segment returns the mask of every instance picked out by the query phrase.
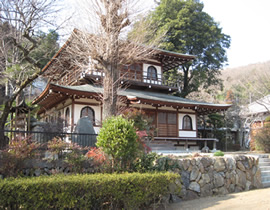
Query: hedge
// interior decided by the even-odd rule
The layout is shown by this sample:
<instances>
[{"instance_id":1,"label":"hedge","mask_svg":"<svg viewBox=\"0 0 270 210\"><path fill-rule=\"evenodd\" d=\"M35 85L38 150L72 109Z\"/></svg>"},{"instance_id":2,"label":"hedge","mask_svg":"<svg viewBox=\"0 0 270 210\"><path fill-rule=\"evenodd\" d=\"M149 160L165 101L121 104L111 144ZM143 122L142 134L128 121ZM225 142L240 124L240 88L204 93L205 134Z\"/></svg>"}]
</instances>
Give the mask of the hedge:
<instances>
[{"instance_id":1,"label":"hedge","mask_svg":"<svg viewBox=\"0 0 270 210\"><path fill-rule=\"evenodd\" d=\"M176 174L167 172L165 173L146 173L142 174L138 173L112 174L70 175L45 176L28 178L12 178L0 180L0 209L81 209L132 209L145 208L162 196L169 194L169 185L175 182L175 180L181 178Z\"/></svg>"}]
</instances>

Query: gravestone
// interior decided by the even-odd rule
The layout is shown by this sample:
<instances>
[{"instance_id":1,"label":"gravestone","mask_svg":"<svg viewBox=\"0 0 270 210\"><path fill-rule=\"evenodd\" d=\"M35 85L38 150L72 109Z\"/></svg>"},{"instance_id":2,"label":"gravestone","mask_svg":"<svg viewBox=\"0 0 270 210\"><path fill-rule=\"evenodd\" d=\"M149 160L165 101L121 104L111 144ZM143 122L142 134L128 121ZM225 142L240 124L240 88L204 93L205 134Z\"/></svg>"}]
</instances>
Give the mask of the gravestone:
<instances>
[{"instance_id":1,"label":"gravestone","mask_svg":"<svg viewBox=\"0 0 270 210\"><path fill-rule=\"evenodd\" d=\"M81 146L85 147L86 146L95 146L96 137L95 132L92 121L87 117L83 117L78 120L78 121L73 134L72 137L72 142L76 143Z\"/></svg>"}]
</instances>

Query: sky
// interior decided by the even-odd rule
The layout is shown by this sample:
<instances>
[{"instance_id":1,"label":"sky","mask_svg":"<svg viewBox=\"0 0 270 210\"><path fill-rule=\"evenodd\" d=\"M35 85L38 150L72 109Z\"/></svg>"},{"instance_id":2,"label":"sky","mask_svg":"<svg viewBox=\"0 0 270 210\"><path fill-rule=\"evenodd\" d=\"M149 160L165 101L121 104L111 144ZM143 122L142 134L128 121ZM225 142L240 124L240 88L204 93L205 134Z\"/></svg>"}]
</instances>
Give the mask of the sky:
<instances>
[{"instance_id":1,"label":"sky","mask_svg":"<svg viewBox=\"0 0 270 210\"><path fill-rule=\"evenodd\" d=\"M225 34L230 35L231 39L231 47L227 50L228 64L225 68L232 68L260 62L265 62L270 60L270 0L201 0L204 4L204 11L214 18L215 21L219 23ZM154 0L141 0L141 8L144 8L144 12L154 8ZM73 3L77 0L66 0Z\"/></svg>"},{"instance_id":2,"label":"sky","mask_svg":"<svg viewBox=\"0 0 270 210\"><path fill-rule=\"evenodd\" d=\"M227 34L231 36L231 48L227 51L229 67L236 67L261 62L270 61L270 0L203 0L204 6L204 11L213 17L215 21L220 23L220 25L223 29L223 33Z\"/></svg>"}]
</instances>

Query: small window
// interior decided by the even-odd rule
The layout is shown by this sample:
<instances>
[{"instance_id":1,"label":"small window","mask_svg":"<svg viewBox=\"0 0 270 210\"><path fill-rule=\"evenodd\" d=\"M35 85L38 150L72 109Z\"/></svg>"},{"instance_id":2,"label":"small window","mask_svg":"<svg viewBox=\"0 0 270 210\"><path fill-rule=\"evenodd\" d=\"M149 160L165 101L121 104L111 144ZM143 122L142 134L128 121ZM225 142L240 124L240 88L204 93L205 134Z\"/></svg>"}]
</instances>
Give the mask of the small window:
<instances>
[{"instance_id":1,"label":"small window","mask_svg":"<svg viewBox=\"0 0 270 210\"><path fill-rule=\"evenodd\" d=\"M183 130L192 130L192 120L190 116L186 115L183 117L183 127L182 125Z\"/></svg>"},{"instance_id":2,"label":"small window","mask_svg":"<svg viewBox=\"0 0 270 210\"><path fill-rule=\"evenodd\" d=\"M147 70L147 79L156 80L157 80L157 69L153 66L149 66Z\"/></svg>"},{"instance_id":3,"label":"small window","mask_svg":"<svg viewBox=\"0 0 270 210\"><path fill-rule=\"evenodd\" d=\"M84 117L88 117L93 123L94 125L95 123L95 113L93 109L91 107L87 106L87 107L82 108L80 116L81 118Z\"/></svg>"},{"instance_id":4,"label":"small window","mask_svg":"<svg viewBox=\"0 0 270 210\"><path fill-rule=\"evenodd\" d=\"M65 114L65 125L66 127L70 125L70 110L71 109L67 108Z\"/></svg>"}]
</instances>

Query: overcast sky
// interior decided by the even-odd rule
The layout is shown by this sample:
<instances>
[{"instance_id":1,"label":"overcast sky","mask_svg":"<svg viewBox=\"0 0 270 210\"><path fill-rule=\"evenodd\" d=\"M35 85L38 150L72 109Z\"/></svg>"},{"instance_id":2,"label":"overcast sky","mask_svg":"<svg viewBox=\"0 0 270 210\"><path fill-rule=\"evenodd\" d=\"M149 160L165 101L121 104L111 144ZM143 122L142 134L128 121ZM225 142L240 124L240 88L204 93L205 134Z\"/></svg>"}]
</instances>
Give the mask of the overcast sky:
<instances>
[{"instance_id":1,"label":"overcast sky","mask_svg":"<svg viewBox=\"0 0 270 210\"><path fill-rule=\"evenodd\" d=\"M232 67L236 67L270 60L270 0L202 0L204 4L204 11L213 17L216 22L218 22L223 29L223 33L227 34L231 36L231 48L227 51L228 59L228 66L225 68ZM145 11L153 9L154 5L154 0L140 0ZM74 3L76 0L65 0Z\"/></svg>"}]
</instances>

